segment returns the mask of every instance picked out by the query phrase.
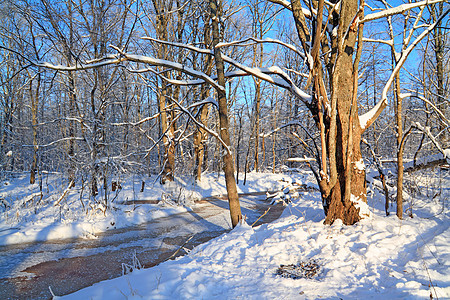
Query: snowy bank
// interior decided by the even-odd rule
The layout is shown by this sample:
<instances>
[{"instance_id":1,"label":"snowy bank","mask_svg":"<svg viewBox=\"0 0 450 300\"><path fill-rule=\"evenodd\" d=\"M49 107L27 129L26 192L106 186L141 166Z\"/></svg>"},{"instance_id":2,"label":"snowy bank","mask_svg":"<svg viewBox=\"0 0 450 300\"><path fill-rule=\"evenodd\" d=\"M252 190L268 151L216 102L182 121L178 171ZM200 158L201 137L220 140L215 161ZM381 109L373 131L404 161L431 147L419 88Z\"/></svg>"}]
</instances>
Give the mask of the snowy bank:
<instances>
[{"instance_id":1,"label":"snowy bank","mask_svg":"<svg viewBox=\"0 0 450 300\"><path fill-rule=\"evenodd\" d=\"M244 224L230 232L195 248L187 255L172 261L168 261L152 268L135 271L119 278L102 282L67 296L62 299L269 299L423 299L436 296L442 299L450 297L450 276L448 272L450 264L450 233L447 213L436 215L433 219L411 218L400 220L394 216L384 217L382 210L376 209L373 215L353 226L344 226L339 221L331 226L323 225L323 214L319 194L315 192L305 192L286 209L281 218L273 223L254 228ZM293 279L280 276L275 273L280 266L312 260L316 260L320 267L319 273L310 279L306 278Z\"/></svg>"},{"instance_id":2,"label":"snowy bank","mask_svg":"<svg viewBox=\"0 0 450 300\"><path fill-rule=\"evenodd\" d=\"M43 183L42 197L38 183L29 185L29 174L19 174L14 177L0 183L0 245L14 244L55 239L78 238L95 239L97 234L111 229L122 228L147 222L155 219L190 210L196 205L194 201L202 198L226 194L226 187L223 175L211 174L205 174L201 182L196 182L191 179L177 178L176 182L164 185L160 185L156 177L131 176L117 179L122 187L115 192L108 190L108 199L110 208L105 210L103 203L104 195L100 193L95 202L90 198L88 188L81 189L81 183L77 183L76 187L68 190L63 199L59 202L66 189L68 184L62 179L60 174L44 174L42 179ZM277 190L283 187L283 178L293 179L280 174L248 173L246 185L243 185L242 174L238 189L238 193L263 192ZM158 204L150 204L122 205L133 200L145 201L149 200ZM310 177L298 173L294 178L299 182L311 183L305 179ZM145 182L145 189L141 192L142 182Z\"/></svg>"}]
</instances>

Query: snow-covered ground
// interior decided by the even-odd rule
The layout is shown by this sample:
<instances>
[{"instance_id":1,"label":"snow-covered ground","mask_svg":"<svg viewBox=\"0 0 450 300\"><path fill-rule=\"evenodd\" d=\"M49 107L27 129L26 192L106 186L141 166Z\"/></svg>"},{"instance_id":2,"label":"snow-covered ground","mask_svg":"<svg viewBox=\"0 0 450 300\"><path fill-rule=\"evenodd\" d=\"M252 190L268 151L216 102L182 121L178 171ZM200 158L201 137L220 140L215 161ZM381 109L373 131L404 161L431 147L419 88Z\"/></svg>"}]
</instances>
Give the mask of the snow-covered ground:
<instances>
[{"instance_id":1,"label":"snow-covered ground","mask_svg":"<svg viewBox=\"0 0 450 300\"><path fill-rule=\"evenodd\" d=\"M312 190L300 192L287 207L280 219L272 223L253 228L244 223L230 232L197 247L184 256L148 269L142 269L112 280L101 282L62 298L67 299L316 299L421 299L429 298L450 299L450 238L448 205L450 177L448 171L437 176L417 176L406 183L405 209L412 211L414 217L400 220L392 213L387 218L384 213L383 195L369 185L369 205L372 215L353 226L344 226L339 220L331 226L323 225L323 211L318 192ZM283 187L282 178L314 186L314 182L310 174L280 175L251 173L246 187L240 185L240 192L275 190ZM319 267L318 273L296 279L276 275L280 265L298 265L302 263L311 263ZM224 182L209 174L201 184L191 188L187 183L185 189L203 196L224 193ZM21 222L9 225L19 227L32 226L31 214L23 217ZM163 192L155 186L147 197L155 197ZM96 218L90 216L77 223L88 222ZM165 210L158 206L162 213L174 213ZM189 209L176 206L167 209ZM51 226L57 231L55 219ZM128 222L135 222L140 220L136 217ZM4 212L1 224L5 224ZM7 234L1 240L8 241ZM149 210L148 206L142 206L144 210ZM54 212L53 219L58 215Z\"/></svg>"},{"instance_id":2,"label":"snow-covered ground","mask_svg":"<svg viewBox=\"0 0 450 300\"><path fill-rule=\"evenodd\" d=\"M230 232L195 248L187 255L176 260L163 263L150 269L138 270L119 278L102 282L65 297L71 299L285 299L423 299L432 297L442 299L450 299L450 239L448 203L448 172L445 178L440 178L441 195L432 199L426 196L426 192L408 200L413 209L414 218L398 219L393 213L388 217L384 216L382 196L377 192L372 192L369 202L373 215L354 226L344 226L339 221L331 226L323 226L323 214L319 194L315 192L303 192L287 208L280 219L272 223L253 228L244 223ZM309 278L292 279L275 274L281 265L297 265L301 263L316 263L320 268L317 274ZM417 178L419 183L425 178ZM431 188L432 184L427 184L427 188Z\"/></svg>"},{"instance_id":3,"label":"snow-covered ground","mask_svg":"<svg viewBox=\"0 0 450 300\"><path fill-rule=\"evenodd\" d=\"M104 195L97 196L97 203L88 197L89 191L88 187L81 188L82 184L78 182L75 188L67 190L67 183L60 174L43 174L42 181L42 200L38 182L30 186L28 174L18 174L0 183L0 245L68 238L95 238L95 234L113 228L121 228L146 222L154 219L189 210L194 205L194 201L206 197L226 194L226 188L223 175L219 177L215 174L205 174L200 183L179 178L172 184L160 185L157 179L150 177L132 176L120 178L121 189L114 192L108 191L108 200L112 208L105 211L103 203ZM237 192L243 193L278 190L282 188L284 175L276 174L262 174L250 173L247 177L246 186L241 179ZM166 200L156 204L122 205L124 201L139 200L162 200ZM140 193L142 181L145 181L145 189ZM297 173L296 178L307 178ZM66 190L65 196L60 200Z\"/></svg>"}]
</instances>

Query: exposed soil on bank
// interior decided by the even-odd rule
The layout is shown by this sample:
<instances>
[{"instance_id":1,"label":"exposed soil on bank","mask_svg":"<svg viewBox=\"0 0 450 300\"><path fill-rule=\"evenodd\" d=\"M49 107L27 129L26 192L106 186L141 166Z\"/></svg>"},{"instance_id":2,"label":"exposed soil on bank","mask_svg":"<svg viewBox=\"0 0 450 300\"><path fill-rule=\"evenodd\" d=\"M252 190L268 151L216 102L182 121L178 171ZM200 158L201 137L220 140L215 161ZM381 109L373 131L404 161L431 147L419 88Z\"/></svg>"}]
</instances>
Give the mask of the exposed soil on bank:
<instances>
[{"instance_id":1,"label":"exposed soil on bank","mask_svg":"<svg viewBox=\"0 0 450 300\"><path fill-rule=\"evenodd\" d=\"M191 249L196 246L222 234L228 230L216 225L217 218L229 218L226 199L219 197L212 197L198 202L198 206L191 211L155 220L151 222L131 227L109 231L98 235L96 239L54 240L41 243L33 243L0 247L0 256L4 262L10 265L10 270L0 276L0 299L48 299L52 297L49 286L56 295L63 295L71 293L100 281L114 278L122 275L122 263L131 265L134 253L143 267L152 267L166 260L186 254L185 250L180 247ZM261 193L244 195L246 200L242 202L242 210L245 215L248 224L252 224L262 215L267 212L254 226L271 222L279 217L285 208L281 203L271 207L266 201L262 201Z\"/></svg>"}]
</instances>

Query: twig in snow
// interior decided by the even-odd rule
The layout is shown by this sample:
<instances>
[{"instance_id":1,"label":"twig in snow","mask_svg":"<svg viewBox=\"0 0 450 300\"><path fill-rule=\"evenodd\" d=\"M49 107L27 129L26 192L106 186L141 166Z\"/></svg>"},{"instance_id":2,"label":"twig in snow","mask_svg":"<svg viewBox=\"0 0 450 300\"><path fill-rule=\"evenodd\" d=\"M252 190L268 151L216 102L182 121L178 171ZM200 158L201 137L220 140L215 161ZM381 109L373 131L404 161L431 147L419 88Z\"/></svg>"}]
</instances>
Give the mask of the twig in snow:
<instances>
[{"instance_id":1,"label":"twig in snow","mask_svg":"<svg viewBox=\"0 0 450 300\"><path fill-rule=\"evenodd\" d=\"M175 256L180 250L184 248L184 246L195 236L193 235L187 239L179 248L179 249L174 252L167 260L171 259L171 258L175 257Z\"/></svg>"},{"instance_id":2,"label":"twig in snow","mask_svg":"<svg viewBox=\"0 0 450 300\"><path fill-rule=\"evenodd\" d=\"M252 227L265 215L266 215L271 208L270 206L255 222L250 226Z\"/></svg>"},{"instance_id":3,"label":"twig in snow","mask_svg":"<svg viewBox=\"0 0 450 300\"><path fill-rule=\"evenodd\" d=\"M71 180L69 184L66 188L61 196L58 200L54 205L54 206L58 206L59 204L64 198L73 185L74 181L75 180Z\"/></svg>"},{"instance_id":4,"label":"twig in snow","mask_svg":"<svg viewBox=\"0 0 450 300\"><path fill-rule=\"evenodd\" d=\"M439 299L435 288L432 281L428 268L422 254L421 253L421 257L423 261L424 265L425 268L427 273L428 279L430 283L430 285L433 289L437 300L438 299ZM431 290L430 292L430 299L434 298L432 296Z\"/></svg>"}]
</instances>

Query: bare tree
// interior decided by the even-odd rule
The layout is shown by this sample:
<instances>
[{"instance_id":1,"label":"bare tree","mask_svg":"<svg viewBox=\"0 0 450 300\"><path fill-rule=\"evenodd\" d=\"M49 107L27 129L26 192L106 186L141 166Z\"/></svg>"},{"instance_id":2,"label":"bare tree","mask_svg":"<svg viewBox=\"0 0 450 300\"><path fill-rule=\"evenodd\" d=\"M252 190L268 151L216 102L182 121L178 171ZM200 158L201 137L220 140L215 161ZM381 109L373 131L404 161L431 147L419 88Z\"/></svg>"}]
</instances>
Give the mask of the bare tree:
<instances>
[{"instance_id":1,"label":"bare tree","mask_svg":"<svg viewBox=\"0 0 450 300\"><path fill-rule=\"evenodd\" d=\"M67 72L92 70L99 86L111 86L101 82L107 65L120 65L135 73L151 72L163 80L166 86L191 86L207 84L215 90L219 117L219 125L216 131L209 128L192 115L192 109L200 105L195 103L186 107L176 96L176 90L170 98L170 107L176 108L190 120L216 138L221 146L232 223L234 227L242 219L234 175L234 164L232 156L228 107L231 103L225 87L227 80L236 77L251 76L287 91L289 96L297 99L309 110L317 128L320 144L318 156L318 172L316 172L326 216L325 223L330 224L339 218L346 224L352 224L361 219L359 207L366 203L365 171L360 146L362 134L371 126L387 105L387 91L412 50L419 41L435 28L437 23L450 11L446 9L433 24L420 23L417 27L422 30L402 54L388 80L378 103L365 114L358 115L358 91L359 65L363 42L363 25L368 22L407 12L414 9L443 1L437 0L422 1L375 11L364 16L365 1L330 1L270 0L291 11L297 33L299 47L285 41L252 37L244 39L228 41L224 39L227 22L242 9L221 1L209 0L209 10L211 26L211 48L203 48L193 44L170 39L156 34L159 39L148 37L144 40L167 47L167 51L188 51L210 57L215 69L209 75L206 66L200 68L175 56L168 56L157 52L152 56L135 49L129 49L120 45L111 45L116 53L97 52L93 59L70 65L63 66L50 62L32 61L33 66ZM236 47L251 46L264 43L275 44L294 52L305 63L301 70L284 70L276 66L253 65L243 57L237 58L230 55ZM297 80L306 74L307 80ZM104 94L99 93L99 100L104 99ZM182 117L179 113L171 122ZM105 111L100 109L102 117ZM103 49L103 42L98 45Z\"/></svg>"},{"instance_id":2,"label":"bare tree","mask_svg":"<svg viewBox=\"0 0 450 300\"><path fill-rule=\"evenodd\" d=\"M403 159L406 136L403 130L404 126L403 121L403 99L407 96L401 93L401 88L400 71L404 63L405 59L415 46L429 33L435 31L441 20L444 15L442 10L438 21L435 14L434 23L428 26L421 34L414 38L414 32L418 29L424 13L426 6L421 6L417 13L412 10L407 11L403 19L403 28L399 29L403 32L399 53L396 48L394 28L391 14L387 16L389 40L379 40L365 39L369 42L378 42L389 46L393 63L391 77L385 87L383 97L385 97L392 82L394 83L395 107L396 132L397 138L397 215L401 220L403 217L403 186L404 164ZM383 1L387 10L389 8L389 4Z\"/></svg>"}]
</instances>

